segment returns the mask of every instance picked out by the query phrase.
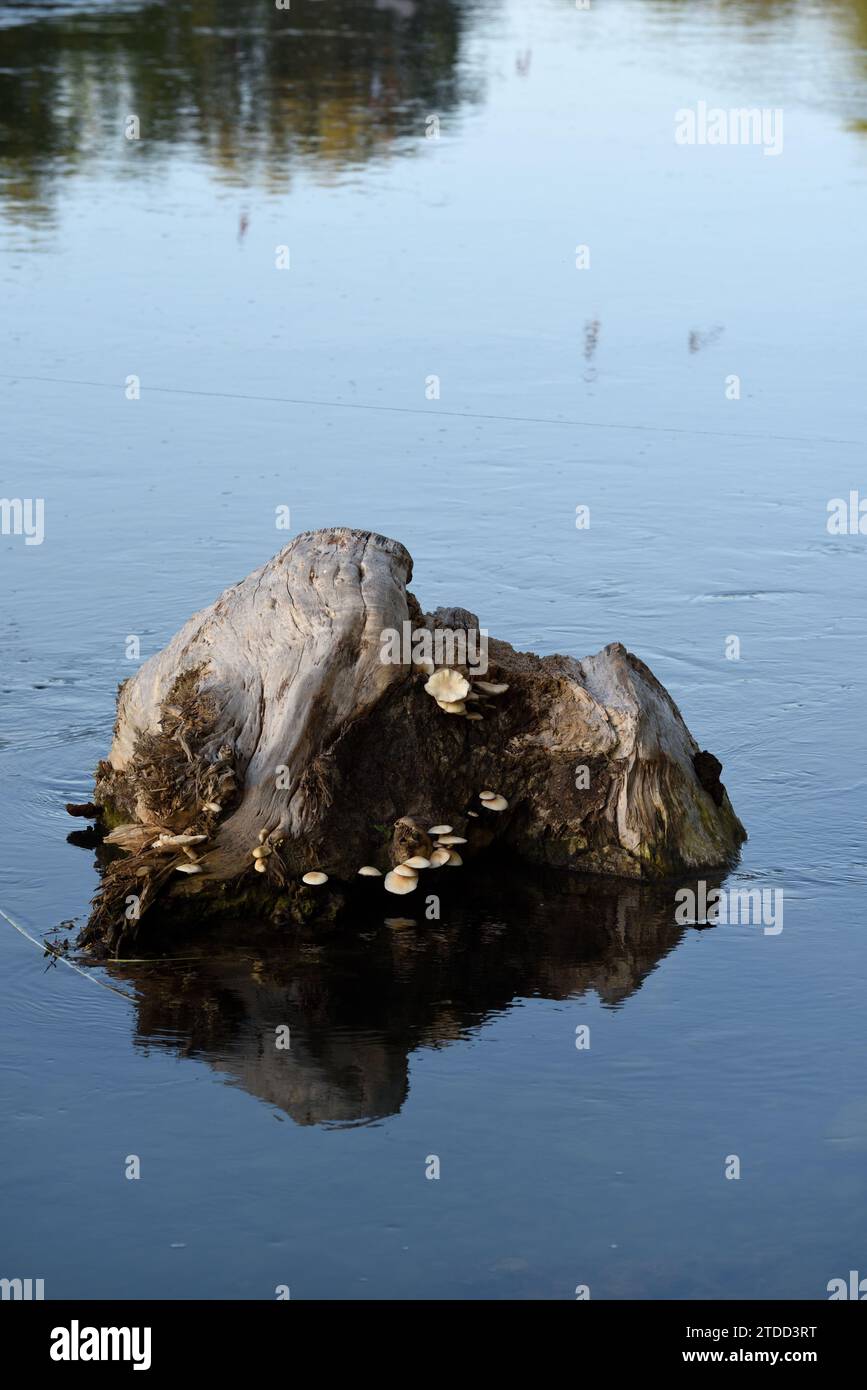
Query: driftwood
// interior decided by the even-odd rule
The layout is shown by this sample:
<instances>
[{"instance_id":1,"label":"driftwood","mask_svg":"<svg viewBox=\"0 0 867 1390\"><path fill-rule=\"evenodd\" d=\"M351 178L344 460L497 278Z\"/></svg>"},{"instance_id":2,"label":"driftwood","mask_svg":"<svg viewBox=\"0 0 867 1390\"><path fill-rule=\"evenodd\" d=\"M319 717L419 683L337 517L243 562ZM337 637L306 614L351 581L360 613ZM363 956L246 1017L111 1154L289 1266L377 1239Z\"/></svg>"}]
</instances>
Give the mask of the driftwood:
<instances>
[{"instance_id":1,"label":"driftwood","mask_svg":"<svg viewBox=\"0 0 867 1390\"><path fill-rule=\"evenodd\" d=\"M616 642L582 661L566 656L537 657L490 638L486 669L480 678L478 619L462 608L425 615L407 588L413 564L403 545L376 534L337 527L299 536L274 558L188 621L171 642L120 687L112 751L97 769L94 797L113 845L124 854L108 865L84 940L116 947L155 903L172 912L253 909L297 921L332 916L354 892L376 893L387 910L401 907L380 877L358 878L362 865L385 874L410 857L439 860L431 827L446 824L462 843L445 846L452 859L440 869L419 867L412 889L421 899L458 865L497 844L527 860L583 872L650 880L731 863L745 834L719 779L721 764L693 740L674 702L645 665ZM444 650L452 676L431 676ZM307 886L302 877L313 870L328 876L325 883Z\"/></svg>"}]
</instances>

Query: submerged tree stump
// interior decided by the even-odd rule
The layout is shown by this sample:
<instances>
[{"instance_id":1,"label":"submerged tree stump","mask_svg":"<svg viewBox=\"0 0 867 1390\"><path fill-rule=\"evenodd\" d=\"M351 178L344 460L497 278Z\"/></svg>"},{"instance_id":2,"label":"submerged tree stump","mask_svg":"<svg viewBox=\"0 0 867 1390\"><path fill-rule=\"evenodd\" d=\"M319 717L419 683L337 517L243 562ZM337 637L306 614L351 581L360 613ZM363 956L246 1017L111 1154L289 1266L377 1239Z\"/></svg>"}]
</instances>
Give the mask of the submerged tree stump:
<instances>
[{"instance_id":1,"label":"submerged tree stump","mask_svg":"<svg viewBox=\"0 0 867 1390\"><path fill-rule=\"evenodd\" d=\"M616 642L584 660L519 652L491 638L483 677L477 668L479 621L464 608L424 614L408 589L412 559L402 544L373 533L335 527L299 536L269 562L190 619L167 646L121 686L110 757L98 765L94 795L112 844L125 853L108 866L83 940L116 947L155 902L172 911L236 911L242 906L296 920L333 915L352 892L379 893L386 908L400 907L385 889L385 874L414 855L429 860L408 892L437 892L437 878L497 842L525 859L585 872L648 880L732 862L745 835L719 779L721 764L693 740L674 702L645 665ZM448 653L450 675L434 673L430 651ZM312 870L329 876L321 885L302 882ZM358 879L363 865L384 875ZM463 843L437 846L445 836Z\"/></svg>"}]
</instances>

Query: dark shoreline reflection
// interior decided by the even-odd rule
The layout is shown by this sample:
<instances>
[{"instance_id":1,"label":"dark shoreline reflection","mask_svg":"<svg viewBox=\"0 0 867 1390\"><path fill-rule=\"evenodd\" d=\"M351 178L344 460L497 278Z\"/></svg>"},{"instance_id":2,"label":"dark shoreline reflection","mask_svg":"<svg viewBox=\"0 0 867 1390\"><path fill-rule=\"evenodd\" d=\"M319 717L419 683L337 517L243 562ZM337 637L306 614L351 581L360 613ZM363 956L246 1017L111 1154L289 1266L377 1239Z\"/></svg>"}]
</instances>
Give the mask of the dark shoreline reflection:
<instances>
[{"instance_id":1,"label":"dark shoreline reflection","mask_svg":"<svg viewBox=\"0 0 867 1390\"><path fill-rule=\"evenodd\" d=\"M180 956L208 952L199 959L111 965L112 977L133 987L137 996L136 1045L161 1048L205 1061L234 1084L285 1112L298 1124L349 1124L367 1122L399 1112L408 1094L408 1057L418 1047L438 1047L466 1037L491 1017L530 995L562 1001L594 990L605 1005L618 1006L628 1000L689 929L674 923L674 889L671 884L649 887L495 864L476 865L442 886L442 921L426 922L423 897L409 910L406 898L383 906L383 895L374 884L375 913L359 911L351 925L327 935L233 926L173 945ZM291 1028L291 1049L277 1050L274 1031L282 1024ZM385 915L415 917L415 927L387 927Z\"/></svg>"},{"instance_id":2,"label":"dark shoreline reflection","mask_svg":"<svg viewBox=\"0 0 867 1390\"><path fill-rule=\"evenodd\" d=\"M114 177L142 176L167 159L178 144L192 146L221 181L246 187L252 181L271 192L287 186L296 165L310 160L329 174L390 152L401 140L423 145L428 116L448 113L473 95L459 80L458 69L466 18L461 0L329 0L325 3L299 3L286 12L260 0L175 0L135 5L34 12L16 6L28 22L0 27L0 206L26 220L50 217L54 181L110 159ZM128 142L123 131L128 114L140 118L141 140Z\"/></svg>"},{"instance_id":3,"label":"dark shoreline reflection","mask_svg":"<svg viewBox=\"0 0 867 1390\"><path fill-rule=\"evenodd\" d=\"M193 151L221 184L268 194L287 188L297 167L313 168L328 182L374 158L421 150L430 116L446 117L483 98L481 80L461 67L467 34L500 0L303 0L282 11L270 0L96 0L93 4L46 0L42 4L10 3L0 9L0 210L14 221L51 224L58 181L109 166L114 180L147 177L168 164L178 150ZM856 65L853 78L844 73L829 85L836 103L842 99L851 129L867 129L863 90L867 36L867 0L830 0L826 18ZM764 42L785 40L808 8L807 0L723 0L715 11L716 22ZM633 0L642 13L665 27L675 47L696 16L692 0ZM123 131L129 114L139 117L142 139L128 142Z\"/></svg>"}]
</instances>

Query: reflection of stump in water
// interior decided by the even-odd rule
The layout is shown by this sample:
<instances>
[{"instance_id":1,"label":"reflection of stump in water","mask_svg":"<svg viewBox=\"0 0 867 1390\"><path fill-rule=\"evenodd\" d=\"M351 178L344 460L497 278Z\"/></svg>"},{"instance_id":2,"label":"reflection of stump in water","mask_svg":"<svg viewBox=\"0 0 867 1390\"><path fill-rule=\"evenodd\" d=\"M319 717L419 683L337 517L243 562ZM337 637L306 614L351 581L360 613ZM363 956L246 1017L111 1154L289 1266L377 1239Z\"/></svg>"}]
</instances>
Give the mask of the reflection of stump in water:
<instances>
[{"instance_id":1,"label":"reflection of stump in water","mask_svg":"<svg viewBox=\"0 0 867 1390\"><path fill-rule=\"evenodd\" d=\"M121 689L110 757L98 766L94 799L113 823L112 840L128 857L109 866L85 939L111 948L135 933L140 918L158 899L174 913L278 913L296 921L335 918L363 864L385 872L407 857L433 853L424 828L444 822L458 833L466 865L495 842L526 861L636 879L658 879L689 867L725 865L745 835L719 779L720 762L699 750L672 699L644 664L615 642L593 657L535 656L490 638L484 680L472 662L480 647L478 618L462 608L424 614L407 587L413 564L403 545L375 534L334 527L300 536L267 564L190 619L164 650L143 664ZM448 649L460 653L446 664L430 681L429 655ZM442 871L425 874L416 895L441 892ZM302 880L307 870L326 871L330 882L312 891ZM131 894L139 916L124 913Z\"/></svg>"},{"instance_id":2,"label":"reflection of stump in water","mask_svg":"<svg viewBox=\"0 0 867 1390\"><path fill-rule=\"evenodd\" d=\"M626 884L607 885L537 870L516 872L500 865L475 875L469 899L439 924L419 919L416 929L390 930L377 918L331 936L315 947L290 932L276 948L272 932L240 952L237 942L247 934L226 928L210 946L216 953L194 963L112 967L115 975L134 982L139 996L137 1040L201 1058L251 1094L288 1113L299 1124L363 1122L399 1112L408 1091L408 1057L417 1047L439 1047L462 1037L521 996L563 999L594 991L611 1006L626 1000L685 933L674 924L672 891ZM275 1047L278 1026L289 1025L292 1043L288 1051Z\"/></svg>"}]
</instances>

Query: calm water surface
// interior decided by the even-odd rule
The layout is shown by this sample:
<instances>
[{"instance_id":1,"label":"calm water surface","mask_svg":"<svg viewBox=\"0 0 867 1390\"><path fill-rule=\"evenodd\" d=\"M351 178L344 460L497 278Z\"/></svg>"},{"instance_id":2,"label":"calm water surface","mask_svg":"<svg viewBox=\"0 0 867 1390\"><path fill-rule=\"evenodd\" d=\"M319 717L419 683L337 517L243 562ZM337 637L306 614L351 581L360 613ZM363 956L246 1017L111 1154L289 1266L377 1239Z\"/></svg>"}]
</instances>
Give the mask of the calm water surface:
<instances>
[{"instance_id":1,"label":"calm water surface","mask_svg":"<svg viewBox=\"0 0 867 1390\"><path fill-rule=\"evenodd\" d=\"M729 884L784 888L784 930L678 928L671 889L561 882L481 867L445 905L442 922L396 931L373 919L338 939L262 938L249 923L176 959L73 974L0 921L1 1275L44 1277L47 1297L271 1298L286 1283L295 1298L570 1298L586 1282L595 1298L824 1298L826 1283L867 1261L867 1080L865 1074L864 537L828 535L827 499L865 489L863 228L867 219L867 3L596 0L588 13L563 0L303 0L286 14L248 0L172 0L172 4L5 4L0 12L0 492L45 499L45 543L0 536L1 907L37 937L64 922L72 937L99 879L91 852L71 842L63 802L88 798L92 768L107 749L129 634L147 658L190 616L284 544L274 508L290 506L293 532L336 523L380 530L409 546L422 605L463 604L516 646L584 655L617 638L646 660L674 694L699 742L715 751L750 840ZM680 147L673 140L675 110L698 103L784 108L785 149ZM292 1051L273 1053L279 1023L291 1025ZM141 1155L141 1181L124 1179L126 1155ZM123 138L128 114L140 116L142 140ZM730 1154L741 1158L741 1181L722 1177ZM575 270L575 246L590 246L590 270ZM577 505L591 506L590 530L575 530ZM441 1158L441 1180L424 1179L429 1154ZM141 400L125 399L127 376L141 378ZM275 270L275 247L289 247L291 269ZM590 1024L591 1049L574 1048L579 1025Z\"/></svg>"}]
</instances>

